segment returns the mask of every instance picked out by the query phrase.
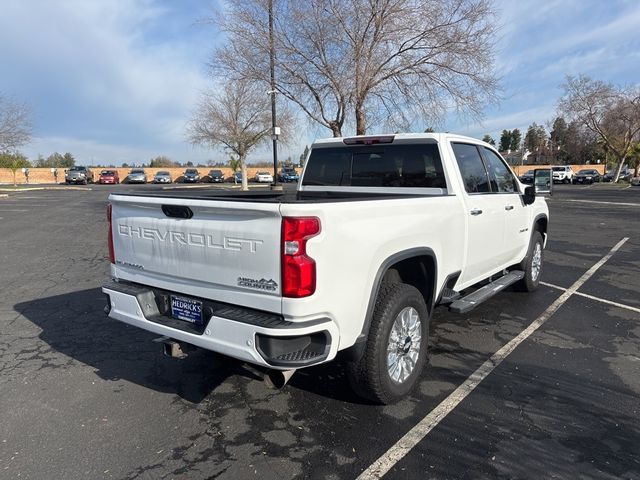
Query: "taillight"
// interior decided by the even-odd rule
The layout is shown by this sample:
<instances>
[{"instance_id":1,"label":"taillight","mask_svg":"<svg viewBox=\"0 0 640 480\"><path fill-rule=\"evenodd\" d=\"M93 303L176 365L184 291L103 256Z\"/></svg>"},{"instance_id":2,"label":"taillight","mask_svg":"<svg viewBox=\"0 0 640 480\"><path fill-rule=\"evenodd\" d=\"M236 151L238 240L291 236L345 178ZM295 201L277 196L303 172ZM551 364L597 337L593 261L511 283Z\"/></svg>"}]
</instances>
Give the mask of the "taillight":
<instances>
[{"instance_id":1,"label":"taillight","mask_svg":"<svg viewBox=\"0 0 640 480\"><path fill-rule=\"evenodd\" d=\"M282 217L282 293L284 297L297 298L309 296L315 292L316 284L316 265L314 260L306 254L306 241L320 232L320 220L316 217Z\"/></svg>"},{"instance_id":2,"label":"taillight","mask_svg":"<svg viewBox=\"0 0 640 480\"><path fill-rule=\"evenodd\" d=\"M112 224L112 204L108 202L107 206L107 210L108 230L108 244L109 258L111 263L115 264L115 257L113 241Z\"/></svg>"}]
</instances>

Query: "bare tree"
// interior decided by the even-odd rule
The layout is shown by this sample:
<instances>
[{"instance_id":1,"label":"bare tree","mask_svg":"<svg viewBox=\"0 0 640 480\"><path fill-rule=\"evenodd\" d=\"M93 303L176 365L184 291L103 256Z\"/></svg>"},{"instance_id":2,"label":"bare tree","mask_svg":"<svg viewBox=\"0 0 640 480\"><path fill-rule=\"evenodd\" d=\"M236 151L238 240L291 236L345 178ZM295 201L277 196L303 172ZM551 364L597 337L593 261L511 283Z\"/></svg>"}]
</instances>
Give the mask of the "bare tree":
<instances>
[{"instance_id":1,"label":"bare tree","mask_svg":"<svg viewBox=\"0 0 640 480\"><path fill-rule=\"evenodd\" d=\"M228 82L216 93L208 93L203 95L194 115L187 128L187 134L190 141L194 144L209 145L215 147L221 146L226 149L232 154L237 156L242 174L242 190L248 190L248 181L246 173L246 158L248 153L270 138L271 126L270 100L263 90L258 89L247 80L241 80ZM280 113L281 125L291 126L289 113L285 110ZM291 128L283 128L285 135Z\"/></svg>"},{"instance_id":2,"label":"bare tree","mask_svg":"<svg viewBox=\"0 0 640 480\"><path fill-rule=\"evenodd\" d=\"M364 134L371 125L379 122L405 128L418 118L427 123L437 123L448 110L455 109L460 113L480 116L483 105L494 98L498 82L493 74L493 42L495 29L489 0L318 0L275 0L276 90L300 107L312 120L330 129L334 136L340 136L348 118L353 118L357 134ZM218 17L218 24L229 40L217 49L211 64L216 73L237 78L248 78L267 86L269 73L267 0L230 0L227 11ZM353 117L346 117L348 110L353 112Z\"/></svg>"},{"instance_id":3,"label":"bare tree","mask_svg":"<svg viewBox=\"0 0 640 480\"><path fill-rule=\"evenodd\" d=\"M617 165L614 182L618 180L620 172L631 152L632 148L640 139L640 88L636 87L622 88L583 75L576 77L568 76L564 85L564 94L559 103L558 109L569 118L595 134L604 148L616 158Z\"/></svg>"},{"instance_id":4,"label":"bare tree","mask_svg":"<svg viewBox=\"0 0 640 480\"><path fill-rule=\"evenodd\" d=\"M30 142L32 131L32 117L30 108L26 105L15 101L5 96L0 93L0 152L5 151L12 151Z\"/></svg>"}]
</instances>

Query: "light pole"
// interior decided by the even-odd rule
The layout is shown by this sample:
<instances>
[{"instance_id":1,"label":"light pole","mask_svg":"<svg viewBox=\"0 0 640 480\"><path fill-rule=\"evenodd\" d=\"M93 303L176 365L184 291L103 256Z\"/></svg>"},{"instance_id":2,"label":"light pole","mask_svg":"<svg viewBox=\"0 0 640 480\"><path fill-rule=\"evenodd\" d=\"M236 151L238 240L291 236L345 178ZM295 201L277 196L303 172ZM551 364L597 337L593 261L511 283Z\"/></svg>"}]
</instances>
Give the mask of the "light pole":
<instances>
[{"instance_id":1,"label":"light pole","mask_svg":"<svg viewBox=\"0 0 640 480\"><path fill-rule=\"evenodd\" d=\"M272 118L272 131L273 153L273 179L272 190L278 190L282 188L278 186L277 171L277 166L278 162L277 153L277 142L280 132L280 128L276 126L276 99L275 76L275 46L273 28L273 0L269 0L268 5L269 27L270 73L270 86Z\"/></svg>"}]
</instances>

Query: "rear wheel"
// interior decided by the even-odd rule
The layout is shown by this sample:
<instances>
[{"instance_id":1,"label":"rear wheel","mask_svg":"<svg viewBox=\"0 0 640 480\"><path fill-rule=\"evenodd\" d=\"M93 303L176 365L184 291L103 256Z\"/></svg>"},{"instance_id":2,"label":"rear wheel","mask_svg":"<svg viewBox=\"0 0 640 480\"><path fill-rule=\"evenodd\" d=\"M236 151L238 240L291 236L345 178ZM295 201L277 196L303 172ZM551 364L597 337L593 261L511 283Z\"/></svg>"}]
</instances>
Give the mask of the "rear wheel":
<instances>
[{"instance_id":1,"label":"rear wheel","mask_svg":"<svg viewBox=\"0 0 640 480\"><path fill-rule=\"evenodd\" d=\"M524 278L516 284L516 288L521 291L531 292L537 289L542 271L543 257L543 239L541 234L539 231L535 231L532 236L527 256L520 265L525 274Z\"/></svg>"},{"instance_id":2,"label":"rear wheel","mask_svg":"<svg viewBox=\"0 0 640 480\"><path fill-rule=\"evenodd\" d=\"M385 283L381 288L377 298L367 342L363 356L359 361L348 364L347 370L354 390L363 397L378 403L387 404L395 402L410 393L415 386L425 364L427 355L429 313L423 297L415 287L400 283Z\"/></svg>"}]
</instances>

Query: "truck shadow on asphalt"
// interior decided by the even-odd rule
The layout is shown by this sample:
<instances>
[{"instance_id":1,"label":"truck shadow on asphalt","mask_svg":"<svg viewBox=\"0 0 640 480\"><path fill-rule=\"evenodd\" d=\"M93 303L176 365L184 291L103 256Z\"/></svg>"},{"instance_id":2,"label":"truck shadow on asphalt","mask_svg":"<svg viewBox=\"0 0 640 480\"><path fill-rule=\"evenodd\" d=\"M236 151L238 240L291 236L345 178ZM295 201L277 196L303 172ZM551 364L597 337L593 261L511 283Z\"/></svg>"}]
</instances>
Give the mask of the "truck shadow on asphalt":
<instances>
[{"instance_id":1,"label":"truck shadow on asphalt","mask_svg":"<svg viewBox=\"0 0 640 480\"><path fill-rule=\"evenodd\" d=\"M161 345L152 341L157 335L109 318L104 314L105 298L99 287L20 303L13 308L42 330L39 337L54 350L76 361L93 367L100 378L110 381L124 380L165 393L173 393L192 403L199 403L230 377L239 376L261 382L264 371L234 359L201 349L195 349L184 359L179 360L163 356ZM343 365L336 361L330 363L299 370L293 377L286 388L315 394L319 397L352 404L371 405L368 401L357 396L351 388ZM458 359L445 369L433 365L427 366L426 371L440 371L440 381L455 384L460 382L484 360L485 353L470 351L455 342L449 343L445 338L439 338L437 348L432 345L430 349L432 357L444 354ZM42 368L62 368L52 365L46 365Z\"/></svg>"},{"instance_id":2,"label":"truck shadow on asphalt","mask_svg":"<svg viewBox=\"0 0 640 480\"><path fill-rule=\"evenodd\" d=\"M115 382L123 380L164 393L172 393L192 403L199 403L230 377L239 376L262 383L264 371L234 359L201 349L193 349L185 359L176 359L163 356L161 344L153 342L157 335L109 318L104 314L105 296L98 287L35 300L16 304L13 308L42 330L38 337L53 349L76 361L94 367L99 378ZM357 404L367 403L352 392L341 365L334 362L299 371L288 384L295 388L322 396ZM62 368L50 364L46 364L41 368ZM114 390L121 388L114 385Z\"/></svg>"},{"instance_id":3,"label":"truck shadow on asphalt","mask_svg":"<svg viewBox=\"0 0 640 480\"><path fill-rule=\"evenodd\" d=\"M173 393L192 403L199 403L230 376L239 375L262 380L259 375L243 367L242 363L198 348L185 359L177 360L163 356L161 345L151 341L159 336L109 318L104 314L105 298L100 289L95 288L16 304L14 308L43 331L38 336L53 349L79 362L94 367L100 378L110 381L124 380L165 393ZM42 368L62 368L45 364Z\"/></svg>"},{"instance_id":4,"label":"truck shadow on asphalt","mask_svg":"<svg viewBox=\"0 0 640 480\"><path fill-rule=\"evenodd\" d=\"M263 380L261 370L234 359L197 348L182 360L165 357L159 344L152 341L157 335L109 318L104 314L105 297L99 288L95 288L19 303L13 307L42 330L38 337L54 350L76 361L94 367L99 378L115 382L123 380L161 392L175 394L192 403L199 403L230 377L240 376L259 382ZM286 388L312 393L320 397L353 404L371 404L356 395L350 387L343 366L337 362L300 370L294 375ZM61 368L46 363L42 368Z\"/></svg>"}]
</instances>

